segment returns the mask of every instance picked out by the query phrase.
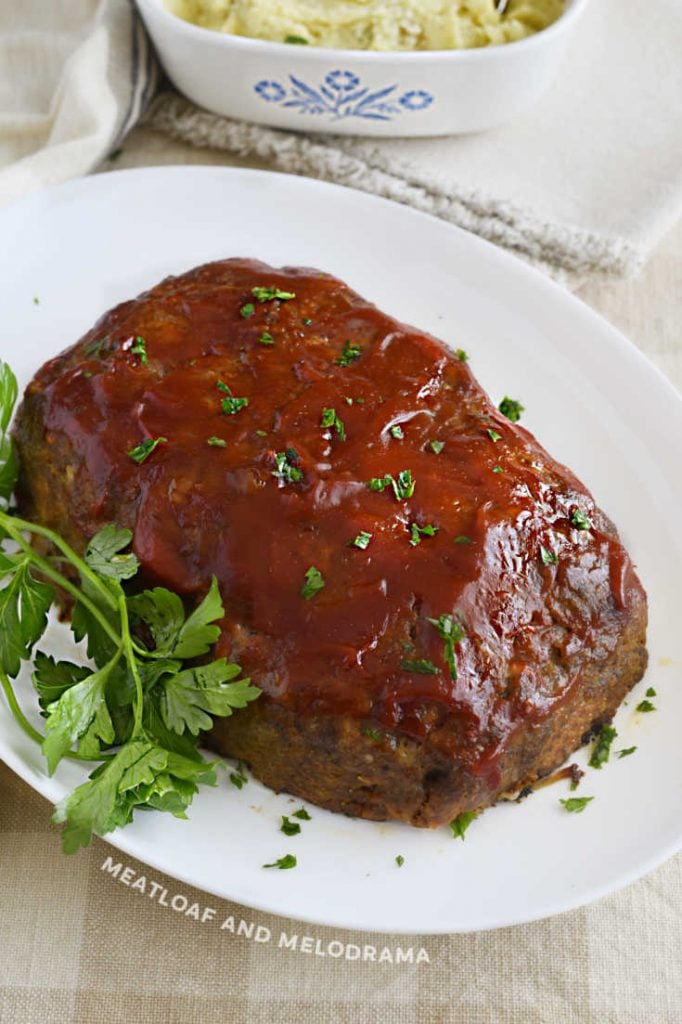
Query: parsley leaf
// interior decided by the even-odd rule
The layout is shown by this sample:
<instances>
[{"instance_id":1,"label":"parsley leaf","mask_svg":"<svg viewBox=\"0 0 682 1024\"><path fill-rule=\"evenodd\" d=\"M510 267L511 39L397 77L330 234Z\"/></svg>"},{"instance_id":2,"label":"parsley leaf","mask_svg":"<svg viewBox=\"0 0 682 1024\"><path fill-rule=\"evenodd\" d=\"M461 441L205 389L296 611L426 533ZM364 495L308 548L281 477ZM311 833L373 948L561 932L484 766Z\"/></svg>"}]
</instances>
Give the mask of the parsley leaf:
<instances>
[{"instance_id":1,"label":"parsley leaf","mask_svg":"<svg viewBox=\"0 0 682 1024\"><path fill-rule=\"evenodd\" d=\"M465 535L459 535L454 538L454 543L459 544L472 544L472 539Z\"/></svg>"},{"instance_id":2,"label":"parsley leaf","mask_svg":"<svg viewBox=\"0 0 682 1024\"><path fill-rule=\"evenodd\" d=\"M462 362L467 362L469 358L465 350L458 348L455 352L457 359Z\"/></svg>"},{"instance_id":3,"label":"parsley leaf","mask_svg":"<svg viewBox=\"0 0 682 1024\"><path fill-rule=\"evenodd\" d=\"M245 319L250 319L254 315L255 311L255 307L253 303L245 303L240 309L240 316Z\"/></svg>"},{"instance_id":4,"label":"parsley leaf","mask_svg":"<svg viewBox=\"0 0 682 1024\"><path fill-rule=\"evenodd\" d=\"M306 600L310 600L325 587L325 582L319 570L312 565L305 573L305 581L300 590L300 595Z\"/></svg>"},{"instance_id":5,"label":"parsley leaf","mask_svg":"<svg viewBox=\"0 0 682 1024\"><path fill-rule=\"evenodd\" d=\"M298 45L308 45L309 41L305 37L290 34L285 37L283 41L287 44Z\"/></svg>"},{"instance_id":6,"label":"parsley leaf","mask_svg":"<svg viewBox=\"0 0 682 1024\"><path fill-rule=\"evenodd\" d=\"M272 471L272 475L280 481L282 485L289 483L296 483L301 481L303 477L303 473L297 464L298 456L294 449L289 448L284 452L277 452L275 455L276 470Z\"/></svg>"},{"instance_id":7,"label":"parsley leaf","mask_svg":"<svg viewBox=\"0 0 682 1024\"><path fill-rule=\"evenodd\" d=\"M39 702L41 709L46 710L48 706L58 700L68 689L87 677L91 674L88 668L66 661L56 662L54 658L39 651L34 656L34 669L32 680L39 697Z\"/></svg>"},{"instance_id":8,"label":"parsley leaf","mask_svg":"<svg viewBox=\"0 0 682 1024\"><path fill-rule=\"evenodd\" d=\"M227 442L223 439L216 436L212 436L207 439L207 444L210 446L223 448L227 447Z\"/></svg>"},{"instance_id":9,"label":"parsley leaf","mask_svg":"<svg viewBox=\"0 0 682 1024\"><path fill-rule=\"evenodd\" d=\"M459 838L464 841L466 831L477 816L477 812L473 811L463 811L448 824L453 834L453 838Z\"/></svg>"},{"instance_id":10,"label":"parsley leaf","mask_svg":"<svg viewBox=\"0 0 682 1024\"><path fill-rule=\"evenodd\" d=\"M220 628L213 624L224 616L224 610L217 579L213 576L210 588L205 597L187 619L180 630L177 642L171 651L174 657L183 659L196 657L207 653L212 645L216 642L220 634Z\"/></svg>"},{"instance_id":11,"label":"parsley leaf","mask_svg":"<svg viewBox=\"0 0 682 1024\"><path fill-rule=\"evenodd\" d=\"M274 300L286 301L296 298L295 293L284 291L275 287L270 287L256 286L251 289L252 294L260 302L264 302Z\"/></svg>"},{"instance_id":12,"label":"parsley leaf","mask_svg":"<svg viewBox=\"0 0 682 1024\"><path fill-rule=\"evenodd\" d=\"M90 542L86 551L85 560L97 575L119 581L130 579L137 573L139 566L139 561L133 553L122 553L132 540L132 530L120 528L113 524L109 524L97 533Z\"/></svg>"},{"instance_id":13,"label":"parsley leaf","mask_svg":"<svg viewBox=\"0 0 682 1024\"><path fill-rule=\"evenodd\" d=\"M502 436L499 432L491 428L487 428L487 432L490 438L494 443L500 440Z\"/></svg>"},{"instance_id":14,"label":"parsley leaf","mask_svg":"<svg viewBox=\"0 0 682 1024\"><path fill-rule=\"evenodd\" d=\"M365 727L362 731L364 735L371 739L375 742L381 741L382 737L381 733L377 730L369 727Z\"/></svg>"},{"instance_id":15,"label":"parsley leaf","mask_svg":"<svg viewBox=\"0 0 682 1024\"><path fill-rule=\"evenodd\" d=\"M444 441L433 440L428 443L428 446L433 453L437 455L441 453L445 445Z\"/></svg>"},{"instance_id":16,"label":"parsley leaf","mask_svg":"<svg viewBox=\"0 0 682 1024\"><path fill-rule=\"evenodd\" d=\"M305 807L301 806L297 811L293 812L292 816L302 820L309 821L313 819Z\"/></svg>"},{"instance_id":17,"label":"parsley leaf","mask_svg":"<svg viewBox=\"0 0 682 1024\"><path fill-rule=\"evenodd\" d=\"M260 335L258 339L259 343L266 346L270 346L274 345L274 338L268 331L263 331Z\"/></svg>"},{"instance_id":18,"label":"parsley leaf","mask_svg":"<svg viewBox=\"0 0 682 1024\"><path fill-rule=\"evenodd\" d=\"M637 750L637 746L633 746L629 748L622 749L616 752L616 756L620 759L631 755Z\"/></svg>"},{"instance_id":19,"label":"parsley leaf","mask_svg":"<svg viewBox=\"0 0 682 1024\"><path fill-rule=\"evenodd\" d=\"M289 817L283 815L280 831L289 837L299 834L301 831L301 826L296 822L292 822Z\"/></svg>"},{"instance_id":20,"label":"parsley leaf","mask_svg":"<svg viewBox=\"0 0 682 1024\"><path fill-rule=\"evenodd\" d=\"M229 717L234 709L241 709L259 696L260 690L250 685L250 679L242 679L232 682L241 671L238 665L227 663L226 659L222 658L214 662L162 677L156 687L159 692L159 704L162 717L168 729L182 736L187 731L196 736L200 731L211 729L213 722L211 716Z\"/></svg>"},{"instance_id":21,"label":"parsley leaf","mask_svg":"<svg viewBox=\"0 0 682 1024\"><path fill-rule=\"evenodd\" d=\"M240 764L229 776L230 781L237 789L241 790L248 782L248 778L244 772L243 768Z\"/></svg>"},{"instance_id":22,"label":"parsley leaf","mask_svg":"<svg viewBox=\"0 0 682 1024\"><path fill-rule=\"evenodd\" d=\"M572 798L560 799L560 804L564 807L567 812L574 813L582 813L586 807L588 803L592 801L595 797L570 797Z\"/></svg>"},{"instance_id":23,"label":"parsley leaf","mask_svg":"<svg viewBox=\"0 0 682 1024\"><path fill-rule=\"evenodd\" d=\"M226 397L221 400L221 411L227 415L233 415L249 405L249 399L246 397L234 397L230 388L219 379L217 386L219 390L226 394Z\"/></svg>"},{"instance_id":24,"label":"parsley leaf","mask_svg":"<svg viewBox=\"0 0 682 1024\"><path fill-rule=\"evenodd\" d=\"M297 865L297 860L295 856L290 854L287 854L272 863L262 865L263 868L277 868L282 870L295 868Z\"/></svg>"},{"instance_id":25,"label":"parsley leaf","mask_svg":"<svg viewBox=\"0 0 682 1024\"><path fill-rule=\"evenodd\" d=\"M7 432L9 425L18 396L18 387L15 375L7 364L0 360L0 507L6 507L16 484L18 472L18 466L14 446L10 437Z\"/></svg>"},{"instance_id":26,"label":"parsley leaf","mask_svg":"<svg viewBox=\"0 0 682 1024\"><path fill-rule=\"evenodd\" d=\"M402 470L395 479L390 473L381 478L371 478L367 483L368 488L373 491L383 492L389 486L391 486L397 500L405 500L412 497L417 482L412 479L411 470Z\"/></svg>"},{"instance_id":27,"label":"parsley leaf","mask_svg":"<svg viewBox=\"0 0 682 1024\"><path fill-rule=\"evenodd\" d=\"M420 544L422 536L426 536L431 537L435 536L439 529L431 524L427 524L422 527L415 523L410 523L410 529L411 535L410 542L411 546L416 546Z\"/></svg>"},{"instance_id":28,"label":"parsley leaf","mask_svg":"<svg viewBox=\"0 0 682 1024\"><path fill-rule=\"evenodd\" d=\"M400 664L401 669L409 672L428 675L439 675L439 669L434 663L427 659L403 659Z\"/></svg>"},{"instance_id":29,"label":"parsley leaf","mask_svg":"<svg viewBox=\"0 0 682 1024\"><path fill-rule=\"evenodd\" d=\"M341 354L335 361L336 365L343 367L347 367L360 358L362 349L359 346L350 344L350 341L346 340Z\"/></svg>"},{"instance_id":30,"label":"parsley leaf","mask_svg":"<svg viewBox=\"0 0 682 1024\"><path fill-rule=\"evenodd\" d=\"M62 834L65 853L71 853L88 844L93 832L102 835L131 821L135 807L144 805L167 811L181 818L186 817L186 810L200 783L216 784L214 767L202 760L193 760L163 749L144 737L125 743L111 760L95 770L88 781L77 788L56 806L53 819L56 823L67 822Z\"/></svg>"},{"instance_id":31,"label":"parsley leaf","mask_svg":"<svg viewBox=\"0 0 682 1024\"><path fill-rule=\"evenodd\" d=\"M338 416L334 408L324 408L322 414L320 425L323 428L330 428L335 429L340 440L345 441L346 439L344 424Z\"/></svg>"},{"instance_id":32,"label":"parsley leaf","mask_svg":"<svg viewBox=\"0 0 682 1024\"><path fill-rule=\"evenodd\" d=\"M558 555L543 546L540 547L540 552L542 563L546 566L558 564Z\"/></svg>"},{"instance_id":33,"label":"parsley leaf","mask_svg":"<svg viewBox=\"0 0 682 1024\"><path fill-rule=\"evenodd\" d=\"M395 439L404 439L404 434L402 428L399 424L395 424L390 428L390 432L391 436Z\"/></svg>"},{"instance_id":34,"label":"parsley leaf","mask_svg":"<svg viewBox=\"0 0 682 1024\"><path fill-rule=\"evenodd\" d=\"M134 343L130 350L131 354L140 356L140 362L143 366L148 364L148 358L146 348L146 340L139 336L134 339Z\"/></svg>"},{"instance_id":35,"label":"parsley leaf","mask_svg":"<svg viewBox=\"0 0 682 1024\"><path fill-rule=\"evenodd\" d=\"M455 646L466 636L463 626L449 614L442 614L437 619L428 617L427 621L437 629L439 635L444 641L443 656L449 666L452 679L457 680L457 673L455 655Z\"/></svg>"},{"instance_id":36,"label":"parsley leaf","mask_svg":"<svg viewBox=\"0 0 682 1024\"><path fill-rule=\"evenodd\" d=\"M647 699L644 699L637 705L635 709L637 712L646 713L652 712L657 710L651 701Z\"/></svg>"},{"instance_id":37,"label":"parsley leaf","mask_svg":"<svg viewBox=\"0 0 682 1024\"><path fill-rule=\"evenodd\" d=\"M398 867L402 867L404 865L405 861L404 857L400 854L395 857L395 861Z\"/></svg>"},{"instance_id":38,"label":"parsley leaf","mask_svg":"<svg viewBox=\"0 0 682 1024\"><path fill-rule=\"evenodd\" d=\"M105 701L105 688L112 670L121 656L117 654L107 665L65 690L59 699L47 707L46 736L41 746L47 762L49 776L53 774L59 762L76 741L86 733L96 720L96 736L109 746L114 740L114 728Z\"/></svg>"},{"instance_id":39,"label":"parsley leaf","mask_svg":"<svg viewBox=\"0 0 682 1024\"><path fill-rule=\"evenodd\" d=\"M647 688L645 695L647 697L656 697L657 695L657 691L651 686Z\"/></svg>"},{"instance_id":40,"label":"parsley leaf","mask_svg":"<svg viewBox=\"0 0 682 1024\"><path fill-rule=\"evenodd\" d=\"M47 624L47 613L54 598L54 591L52 587L35 579L29 569L29 555L20 560L8 583L0 592L0 669L13 679L19 674L21 661L30 658L33 647L43 634Z\"/></svg>"},{"instance_id":41,"label":"parsley leaf","mask_svg":"<svg viewBox=\"0 0 682 1024\"><path fill-rule=\"evenodd\" d=\"M500 403L498 407L499 411L508 419L512 422L517 422L520 420L522 412L525 411L525 407L518 401L505 396Z\"/></svg>"},{"instance_id":42,"label":"parsley leaf","mask_svg":"<svg viewBox=\"0 0 682 1024\"><path fill-rule=\"evenodd\" d=\"M577 507L572 514L570 522L579 530L590 530L592 527L592 523L585 513Z\"/></svg>"},{"instance_id":43,"label":"parsley leaf","mask_svg":"<svg viewBox=\"0 0 682 1024\"><path fill-rule=\"evenodd\" d=\"M145 439L127 453L132 460L139 464L143 463L159 445L166 444L168 439L164 437L159 437L154 439L150 438Z\"/></svg>"},{"instance_id":44,"label":"parsley leaf","mask_svg":"<svg viewBox=\"0 0 682 1024\"><path fill-rule=\"evenodd\" d=\"M364 551L368 546L372 538L372 534L362 530L355 538L353 541L349 542L350 546L354 546Z\"/></svg>"},{"instance_id":45,"label":"parsley leaf","mask_svg":"<svg viewBox=\"0 0 682 1024\"><path fill-rule=\"evenodd\" d=\"M616 729L611 724L604 724L601 728L589 760L589 766L593 768L600 769L608 762L610 754L611 746L617 735Z\"/></svg>"}]
</instances>

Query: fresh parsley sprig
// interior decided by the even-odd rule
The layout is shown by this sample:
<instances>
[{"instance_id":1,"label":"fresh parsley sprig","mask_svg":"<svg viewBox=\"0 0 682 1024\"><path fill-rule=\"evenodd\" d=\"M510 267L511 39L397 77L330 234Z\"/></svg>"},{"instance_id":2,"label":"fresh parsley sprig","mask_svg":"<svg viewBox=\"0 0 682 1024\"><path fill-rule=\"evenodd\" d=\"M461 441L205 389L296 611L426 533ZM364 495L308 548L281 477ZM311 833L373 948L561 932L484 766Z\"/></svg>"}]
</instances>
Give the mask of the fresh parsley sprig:
<instances>
[{"instance_id":1,"label":"fresh parsley sprig","mask_svg":"<svg viewBox=\"0 0 682 1024\"><path fill-rule=\"evenodd\" d=\"M18 390L10 368L0 363L0 687L19 725L42 749L51 775L64 757L100 762L87 780L57 805L53 821L66 824L61 837L66 853L88 844L93 832L103 834L130 822L137 807L156 808L183 818L199 784L216 784L214 763L206 762L198 750L198 734L212 725L213 717L224 717L258 697L260 692L248 679L238 679L241 669L222 658L202 663L221 632L216 623L225 613L216 579L199 605L188 616L180 596L160 587L130 595L128 585L140 569L136 556L128 550L132 533L110 524L92 538L82 558L53 530L9 513L9 501L16 482L16 462L8 430ZM65 592L73 602L71 629L76 641L85 640L89 665L56 660L35 649L43 636L57 591ZM19 674L23 662L34 660L33 681L45 721L45 734L33 727L22 710L11 680ZM29 537L47 541L55 556L47 557L34 550Z\"/></svg>"}]
</instances>

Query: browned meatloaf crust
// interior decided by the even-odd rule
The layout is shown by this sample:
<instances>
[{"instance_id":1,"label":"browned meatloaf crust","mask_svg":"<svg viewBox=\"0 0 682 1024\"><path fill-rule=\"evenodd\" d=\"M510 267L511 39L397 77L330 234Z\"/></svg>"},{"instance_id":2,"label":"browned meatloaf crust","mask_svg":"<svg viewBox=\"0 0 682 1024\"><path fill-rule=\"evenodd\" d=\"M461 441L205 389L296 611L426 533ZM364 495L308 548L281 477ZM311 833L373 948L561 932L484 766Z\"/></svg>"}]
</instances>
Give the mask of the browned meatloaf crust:
<instances>
[{"instance_id":1,"label":"browned meatloaf crust","mask_svg":"<svg viewBox=\"0 0 682 1024\"><path fill-rule=\"evenodd\" d=\"M528 432L495 409L470 372L465 355L381 313L332 276L305 269L276 270L254 261L228 260L198 268L112 310L76 345L41 368L27 390L15 432L21 460L21 509L65 534L80 550L93 533L111 520L131 528L147 582L169 586L195 601L217 576L227 611L217 652L238 660L264 694L254 705L217 724L206 743L246 762L267 785L348 814L436 826L553 770L598 723L608 720L645 668L646 597L614 527L572 473L552 460ZM164 439L140 462L130 456L141 442Z\"/></svg>"}]
</instances>

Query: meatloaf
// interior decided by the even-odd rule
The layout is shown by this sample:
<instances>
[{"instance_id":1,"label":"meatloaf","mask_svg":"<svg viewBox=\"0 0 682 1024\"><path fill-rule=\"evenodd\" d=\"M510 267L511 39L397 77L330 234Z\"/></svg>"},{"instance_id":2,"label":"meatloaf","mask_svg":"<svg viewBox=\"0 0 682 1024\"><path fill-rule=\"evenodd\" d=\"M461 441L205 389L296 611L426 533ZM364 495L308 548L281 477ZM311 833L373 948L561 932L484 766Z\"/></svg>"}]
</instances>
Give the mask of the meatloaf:
<instances>
[{"instance_id":1,"label":"meatloaf","mask_svg":"<svg viewBox=\"0 0 682 1024\"><path fill-rule=\"evenodd\" d=\"M263 692L258 702L215 725L205 743L246 763L264 784L347 814L435 827L551 772L614 710L645 671L646 596L615 528L574 474L549 456L529 432L496 409L471 373L466 354L385 315L333 276L310 269L274 269L260 262L230 258L172 278L107 313L77 344L43 366L27 389L15 431L21 463L20 503L24 512L63 533L79 550L109 521L131 528L146 583L167 586L195 602L217 576L226 610L216 654L236 660Z\"/></svg>"}]
</instances>

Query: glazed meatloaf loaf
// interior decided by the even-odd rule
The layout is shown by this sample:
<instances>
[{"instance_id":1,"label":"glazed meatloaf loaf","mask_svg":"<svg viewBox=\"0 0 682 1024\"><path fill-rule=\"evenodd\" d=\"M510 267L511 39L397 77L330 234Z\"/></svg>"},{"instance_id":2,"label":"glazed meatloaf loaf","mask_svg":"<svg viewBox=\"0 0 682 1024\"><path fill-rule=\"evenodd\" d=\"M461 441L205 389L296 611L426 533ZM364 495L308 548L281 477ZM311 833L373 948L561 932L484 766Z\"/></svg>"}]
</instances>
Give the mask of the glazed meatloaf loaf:
<instances>
[{"instance_id":1,"label":"glazed meatloaf loaf","mask_svg":"<svg viewBox=\"0 0 682 1024\"><path fill-rule=\"evenodd\" d=\"M599 724L607 721L645 670L646 597L614 527L575 476L492 404L471 373L466 354L385 315L332 276L309 269L275 269L258 262L234 259L209 264L163 283L106 314L81 341L42 367L28 388L15 430L22 468L20 499L25 513L60 531L79 549L109 521L132 529L146 584L165 585L195 602L217 576L226 610L216 654L235 660L263 691L259 700L216 725L205 743L246 763L264 784L347 814L435 827L553 771Z\"/></svg>"}]
</instances>

